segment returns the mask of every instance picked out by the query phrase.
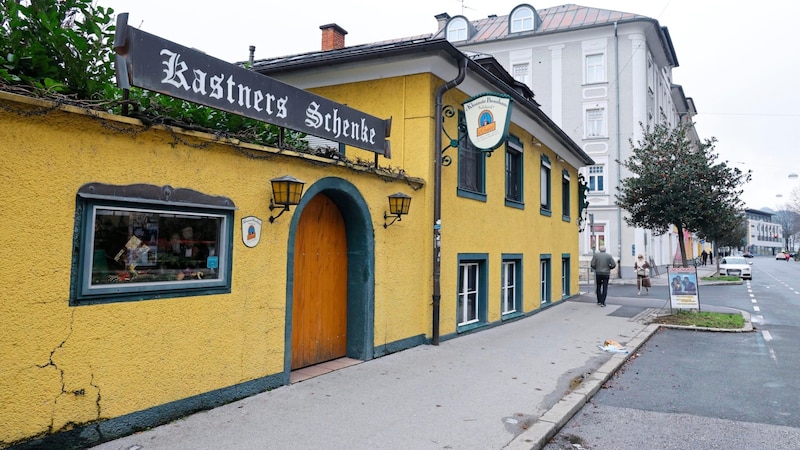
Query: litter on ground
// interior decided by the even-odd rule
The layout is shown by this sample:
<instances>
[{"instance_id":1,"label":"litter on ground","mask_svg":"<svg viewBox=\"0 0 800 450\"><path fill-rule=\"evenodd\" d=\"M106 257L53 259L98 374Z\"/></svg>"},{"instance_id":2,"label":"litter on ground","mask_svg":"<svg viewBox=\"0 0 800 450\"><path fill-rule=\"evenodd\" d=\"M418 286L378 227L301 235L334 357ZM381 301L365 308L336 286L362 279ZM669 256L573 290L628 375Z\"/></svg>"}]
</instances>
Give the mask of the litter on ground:
<instances>
[{"instance_id":1,"label":"litter on ground","mask_svg":"<svg viewBox=\"0 0 800 450\"><path fill-rule=\"evenodd\" d=\"M605 351L615 353L622 353L626 354L629 352L619 342L612 340L606 340L599 348Z\"/></svg>"}]
</instances>

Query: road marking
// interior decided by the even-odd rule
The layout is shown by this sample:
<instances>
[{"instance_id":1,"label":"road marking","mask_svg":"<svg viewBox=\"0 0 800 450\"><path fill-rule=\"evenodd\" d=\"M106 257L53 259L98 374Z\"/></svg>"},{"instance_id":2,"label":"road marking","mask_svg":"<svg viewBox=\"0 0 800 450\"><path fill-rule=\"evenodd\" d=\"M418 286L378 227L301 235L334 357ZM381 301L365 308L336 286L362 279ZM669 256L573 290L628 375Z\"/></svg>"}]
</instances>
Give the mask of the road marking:
<instances>
[{"instance_id":1,"label":"road marking","mask_svg":"<svg viewBox=\"0 0 800 450\"><path fill-rule=\"evenodd\" d=\"M756 315L752 321L756 322L761 323L765 320L764 319L763 315Z\"/></svg>"},{"instance_id":2,"label":"road marking","mask_svg":"<svg viewBox=\"0 0 800 450\"><path fill-rule=\"evenodd\" d=\"M772 337L769 331L765 330L762 330L762 335L766 342L767 341L771 341L772 339Z\"/></svg>"},{"instance_id":3,"label":"road marking","mask_svg":"<svg viewBox=\"0 0 800 450\"><path fill-rule=\"evenodd\" d=\"M771 359L777 364L777 359L776 355L774 351L771 347L769 351Z\"/></svg>"},{"instance_id":4,"label":"road marking","mask_svg":"<svg viewBox=\"0 0 800 450\"><path fill-rule=\"evenodd\" d=\"M754 297L752 300L751 298L751 303L755 303L753 304L757 303L757 301Z\"/></svg>"},{"instance_id":5,"label":"road marking","mask_svg":"<svg viewBox=\"0 0 800 450\"><path fill-rule=\"evenodd\" d=\"M757 306L753 306L753 310L757 312L761 311L759 310L761 309Z\"/></svg>"}]
</instances>

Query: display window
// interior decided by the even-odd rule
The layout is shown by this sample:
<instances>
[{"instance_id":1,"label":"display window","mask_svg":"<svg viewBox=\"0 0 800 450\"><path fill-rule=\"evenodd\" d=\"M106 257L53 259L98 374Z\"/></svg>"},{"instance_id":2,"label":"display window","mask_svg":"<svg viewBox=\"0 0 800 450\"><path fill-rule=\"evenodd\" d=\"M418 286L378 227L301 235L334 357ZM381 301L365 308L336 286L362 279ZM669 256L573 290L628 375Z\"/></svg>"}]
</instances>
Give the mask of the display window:
<instances>
[{"instance_id":1,"label":"display window","mask_svg":"<svg viewBox=\"0 0 800 450\"><path fill-rule=\"evenodd\" d=\"M78 229L78 265L74 278L74 301L94 300L111 301L230 292L232 233L232 210L204 209L202 205L153 205L120 199L106 202L102 199L87 198L79 200Z\"/></svg>"}]
</instances>

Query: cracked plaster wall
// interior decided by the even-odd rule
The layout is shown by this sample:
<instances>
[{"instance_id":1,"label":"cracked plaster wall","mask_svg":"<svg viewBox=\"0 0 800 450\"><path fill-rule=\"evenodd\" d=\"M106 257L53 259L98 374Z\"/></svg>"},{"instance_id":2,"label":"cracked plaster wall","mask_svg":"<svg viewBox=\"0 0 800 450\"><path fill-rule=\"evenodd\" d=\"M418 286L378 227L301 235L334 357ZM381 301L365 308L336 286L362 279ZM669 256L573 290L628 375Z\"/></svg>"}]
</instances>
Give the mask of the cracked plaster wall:
<instances>
[{"instance_id":1,"label":"cracked plaster wall","mask_svg":"<svg viewBox=\"0 0 800 450\"><path fill-rule=\"evenodd\" d=\"M75 110L54 110L48 105L0 92L0 146L4 155L0 181L4 186L4 202L0 207L0 231L5 249L15 249L0 260L0 284L4 290L0 305L0 447L158 406L284 372L285 341L287 237L291 214L269 224L269 179L289 173L310 185L323 177L338 176L354 183L370 206L375 228L381 231L388 195L399 190L411 192L411 188L365 173L317 162L301 162L295 158L209 142L202 133L177 134L139 126L138 121L106 115L104 121ZM122 185L140 183L190 188L211 195L227 196L235 201L232 290L231 294L69 306L69 297L76 191L88 182ZM430 297L429 283L408 284L408 280L425 279L430 270L417 262L432 258L427 247L407 246L414 236L428 235L430 216L423 197L414 212L417 216L391 228L376 241L376 253L395 255L376 259L375 314L375 342L392 342L426 333L429 327L428 302L418 300ZM430 166L423 158L403 154L403 120L394 120L393 165ZM248 249L242 243L240 219L252 215L265 221L260 244ZM384 104L381 116L403 118L405 105L391 97L399 91L380 87L388 95L374 98ZM418 103L411 114L425 118L424 103ZM428 136L413 135L418 146L427 145ZM367 151L360 158L373 158ZM394 295L399 287L405 295Z\"/></svg>"}]
</instances>

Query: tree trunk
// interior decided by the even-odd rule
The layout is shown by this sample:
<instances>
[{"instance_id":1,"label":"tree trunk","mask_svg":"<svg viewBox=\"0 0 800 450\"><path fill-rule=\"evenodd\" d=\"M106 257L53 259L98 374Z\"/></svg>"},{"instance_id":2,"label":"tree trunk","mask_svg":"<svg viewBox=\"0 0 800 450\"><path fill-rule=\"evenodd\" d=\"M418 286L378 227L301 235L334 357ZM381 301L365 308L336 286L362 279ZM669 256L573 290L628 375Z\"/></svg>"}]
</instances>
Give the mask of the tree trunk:
<instances>
[{"instance_id":1,"label":"tree trunk","mask_svg":"<svg viewBox=\"0 0 800 450\"><path fill-rule=\"evenodd\" d=\"M688 267L688 262L686 258L686 252L685 243L683 237L683 228L681 224L676 225L678 233L679 239L679 246L681 254L682 264L684 268Z\"/></svg>"},{"instance_id":2,"label":"tree trunk","mask_svg":"<svg viewBox=\"0 0 800 450\"><path fill-rule=\"evenodd\" d=\"M719 258L718 256L716 242L712 240L712 254L716 256L714 257L715 265L715 272L712 276L718 276L719 274Z\"/></svg>"}]
</instances>

